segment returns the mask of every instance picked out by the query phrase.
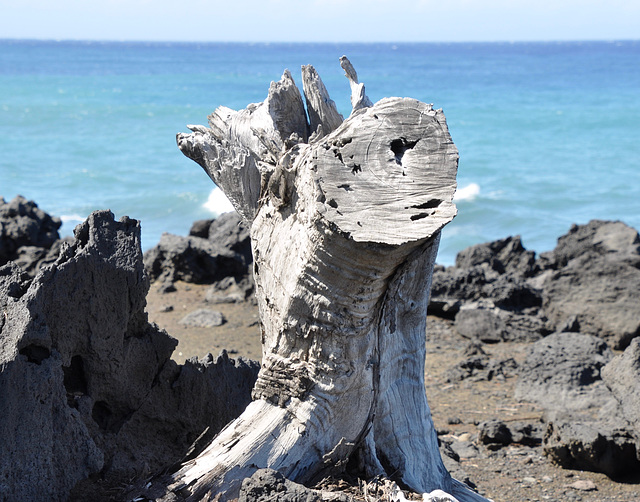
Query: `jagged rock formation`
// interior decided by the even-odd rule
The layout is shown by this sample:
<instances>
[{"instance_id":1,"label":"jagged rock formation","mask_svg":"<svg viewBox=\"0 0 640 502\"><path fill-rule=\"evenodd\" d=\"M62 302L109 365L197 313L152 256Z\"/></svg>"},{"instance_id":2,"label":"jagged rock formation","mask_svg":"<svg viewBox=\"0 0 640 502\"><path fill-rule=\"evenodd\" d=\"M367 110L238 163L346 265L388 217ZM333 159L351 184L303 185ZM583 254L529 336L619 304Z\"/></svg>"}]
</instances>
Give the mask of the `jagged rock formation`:
<instances>
[{"instance_id":1,"label":"jagged rock formation","mask_svg":"<svg viewBox=\"0 0 640 502\"><path fill-rule=\"evenodd\" d=\"M559 238L557 247L536 259L533 252L525 250L518 236L473 246L459 253L455 266L436 270L434 274L429 312L435 315L455 319L461 336L488 341L511 340L535 341L553 332L574 331L601 337L615 349L624 349L633 338L640 335L640 238L637 231L621 222L594 220L585 225L573 225L567 234Z\"/></svg>"},{"instance_id":2,"label":"jagged rock formation","mask_svg":"<svg viewBox=\"0 0 640 502\"><path fill-rule=\"evenodd\" d=\"M53 262L57 258L61 244L58 231L61 225L61 220L44 212L32 201L27 201L23 196L17 196L8 203L0 196L0 267L11 260L32 277L42 265Z\"/></svg>"},{"instance_id":3,"label":"jagged rock formation","mask_svg":"<svg viewBox=\"0 0 640 502\"><path fill-rule=\"evenodd\" d=\"M607 222L594 220L583 226L574 225L566 235L559 239L557 248L553 252L541 255L540 263L551 270L545 274L542 284L544 310L551 323L556 326L571 325L571 330L595 335L604 338L614 349L625 349L632 339L640 335L640 239L637 231L621 222Z\"/></svg>"},{"instance_id":4,"label":"jagged rock formation","mask_svg":"<svg viewBox=\"0 0 640 502\"><path fill-rule=\"evenodd\" d=\"M149 284L143 268L139 222L125 217L117 223L109 211L100 211L76 228L73 245L64 244L56 261L39 272L33 281L12 262L0 268L0 433L0 500L37 500L47 493L47 500L67 500L73 488L88 477L128 479L153 473L182 459L196 439L204 433L205 442L245 408L258 369L257 364L231 360L224 354L216 360L189 361L182 367L169 359L177 342L148 321L144 308ZM109 499L109 495L99 494L91 500ZM86 482L82 493L88 493L91 482Z\"/></svg>"},{"instance_id":5,"label":"jagged rock formation","mask_svg":"<svg viewBox=\"0 0 640 502\"><path fill-rule=\"evenodd\" d=\"M178 280L194 283L215 283L231 277L237 282L251 282L251 270L252 258L249 232L246 224L242 222L239 215L235 213L226 213L213 220L202 220L194 223L189 236L184 237L166 233L162 235L159 244L145 253L144 263L151 280L159 282L160 291L167 292L175 290L173 283Z\"/></svg>"},{"instance_id":6,"label":"jagged rock formation","mask_svg":"<svg viewBox=\"0 0 640 502\"><path fill-rule=\"evenodd\" d=\"M613 353L602 339L591 335L570 332L552 334L534 343L531 347L526 360L520 368L515 394L516 399L536 402L548 409L563 410L577 410L603 406L611 396L601 377L601 370L613 357Z\"/></svg>"},{"instance_id":7,"label":"jagged rock formation","mask_svg":"<svg viewBox=\"0 0 640 502\"><path fill-rule=\"evenodd\" d=\"M559 238L556 248L539 256L525 249L517 236L471 247L459 253L454 267L438 268L434 274L429 313L453 320L457 333L470 340L470 350L467 358L450 369L450 379L489 379L506 361L491 360L482 350L482 343L496 343L502 341L532 341L528 357L520 367L506 366L507 374L519 373L515 399L537 403L545 409L544 451L550 459L563 467L599 471L616 478L638 471L640 467L640 431L634 382L639 381L637 338L640 332L640 238L637 231L620 222L594 220L584 225L573 225L567 234ZM624 355L614 358L610 347L623 348L630 344Z\"/></svg>"}]
</instances>

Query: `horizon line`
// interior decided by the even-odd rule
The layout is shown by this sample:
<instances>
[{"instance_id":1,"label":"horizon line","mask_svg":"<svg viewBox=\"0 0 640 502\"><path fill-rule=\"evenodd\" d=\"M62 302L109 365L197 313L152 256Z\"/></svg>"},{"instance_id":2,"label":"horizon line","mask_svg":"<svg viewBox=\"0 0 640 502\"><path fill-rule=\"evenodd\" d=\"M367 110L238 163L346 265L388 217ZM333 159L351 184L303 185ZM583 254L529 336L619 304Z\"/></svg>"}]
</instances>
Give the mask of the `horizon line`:
<instances>
[{"instance_id":1,"label":"horizon line","mask_svg":"<svg viewBox=\"0 0 640 502\"><path fill-rule=\"evenodd\" d=\"M260 41L220 40L197 40L121 39L101 38L97 39L79 38L38 38L28 37L24 38L8 37L0 37L0 42L48 42L63 43L67 42L86 43L129 43L152 44L232 44L255 45L284 44L312 45L317 44L345 44L360 45L383 44L401 45L418 44L499 44L544 43L633 43L640 42L640 38L636 39L619 38L607 39L603 38L597 39L552 39L492 40L446 40L438 41L434 40L410 41L350 41L346 40L336 41L290 41L282 40Z\"/></svg>"}]
</instances>

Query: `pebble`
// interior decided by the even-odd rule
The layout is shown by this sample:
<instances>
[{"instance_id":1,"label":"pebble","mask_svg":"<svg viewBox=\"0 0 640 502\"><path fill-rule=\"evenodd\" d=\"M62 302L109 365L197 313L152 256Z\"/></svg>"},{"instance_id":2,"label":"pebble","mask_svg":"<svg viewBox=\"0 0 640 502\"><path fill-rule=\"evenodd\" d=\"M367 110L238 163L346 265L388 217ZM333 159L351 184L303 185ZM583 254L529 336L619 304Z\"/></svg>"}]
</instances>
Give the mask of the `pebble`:
<instances>
[{"instance_id":1,"label":"pebble","mask_svg":"<svg viewBox=\"0 0 640 502\"><path fill-rule=\"evenodd\" d=\"M573 483L569 485L567 485L567 487L572 488L576 490L583 491L592 491L597 490L597 488L595 484L590 480L578 480Z\"/></svg>"},{"instance_id":2,"label":"pebble","mask_svg":"<svg viewBox=\"0 0 640 502\"><path fill-rule=\"evenodd\" d=\"M223 314L217 311L213 311L208 309L199 309L193 312L192 312L180 320L178 323L190 327L201 327L208 328L222 325L226 320L223 315Z\"/></svg>"}]
</instances>

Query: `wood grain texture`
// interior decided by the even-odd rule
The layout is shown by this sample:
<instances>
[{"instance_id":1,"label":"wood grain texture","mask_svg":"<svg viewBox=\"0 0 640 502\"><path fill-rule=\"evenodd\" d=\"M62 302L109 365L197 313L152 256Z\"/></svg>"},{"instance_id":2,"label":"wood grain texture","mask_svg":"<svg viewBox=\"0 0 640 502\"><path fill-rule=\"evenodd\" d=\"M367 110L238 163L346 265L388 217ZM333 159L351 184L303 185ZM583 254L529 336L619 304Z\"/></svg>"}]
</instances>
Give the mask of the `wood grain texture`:
<instances>
[{"instance_id":1,"label":"wood grain texture","mask_svg":"<svg viewBox=\"0 0 640 502\"><path fill-rule=\"evenodd\" d=\"M304 109L289 73L271 87L266 101L239 112L219 108L210 118L210 128L195 127L193 134L177 136L181 150L202 165L251 224L254 273L262 334L262 366L253 394L254 402L212 442L206 451L175 474L174 490L186 488L194 501L213 496L223 500L236 497L242 480L261 467L270 467L299 482L310 482L344 468L349 459L356 459L362 476L386 475L416 492L442 490L455 495L460 502L485 500L450 478L441 460L424 388L426 310L441 228L457 214L452 200L455 190L458 153L450 137L442 111L410 98L388 98L372 105L347 58L340 60L351 86L354 111L343 122L314 68L303 66L303 79L309 117L303 128Z\"/></svg>"}]
</instances>

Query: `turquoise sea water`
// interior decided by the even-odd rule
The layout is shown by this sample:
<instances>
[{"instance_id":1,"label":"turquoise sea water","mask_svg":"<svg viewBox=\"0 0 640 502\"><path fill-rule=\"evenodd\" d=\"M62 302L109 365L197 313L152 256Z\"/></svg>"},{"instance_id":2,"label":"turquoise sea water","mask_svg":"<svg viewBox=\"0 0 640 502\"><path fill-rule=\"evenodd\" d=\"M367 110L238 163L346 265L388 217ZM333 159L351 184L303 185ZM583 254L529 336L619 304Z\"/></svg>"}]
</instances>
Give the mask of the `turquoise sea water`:
<instances>
[{"instance_id":1,"label":"turquoise sea water","mask_svg":"<svg viewBox=\"0 0 640 502\"><path fill-rule=\"evenodd\" d=\"M164 231L186 235L193 220L211 217L222 208L216 198L213 184L199 166L182 156L175 145L175 133L187 131L186 124L206 124L208 114L221 105L237 109L265 98L270 81L278 79L287 67L300 85L300 64L314 64L343 116L350 113L349 87L337 60L344 53L351 59L373 102L386 96L410 96L443 108L453 138L460 152L458 216L444 231L438 262L451 265L458 251L469 245L520 233L526 248L541 252L552 248L573 222L584 223L593 218L621 220L640 229L640 41L536 43L383 44L241 44L52 42L0 40L0 195L8 200L19 194L36 201L43 210L63 218L62 234L66 235L93 210L109 208L119 217L125 214L142 221L144 249L154 246Z\"/></svg>"}]
</instances>

